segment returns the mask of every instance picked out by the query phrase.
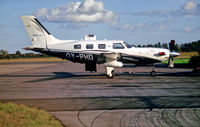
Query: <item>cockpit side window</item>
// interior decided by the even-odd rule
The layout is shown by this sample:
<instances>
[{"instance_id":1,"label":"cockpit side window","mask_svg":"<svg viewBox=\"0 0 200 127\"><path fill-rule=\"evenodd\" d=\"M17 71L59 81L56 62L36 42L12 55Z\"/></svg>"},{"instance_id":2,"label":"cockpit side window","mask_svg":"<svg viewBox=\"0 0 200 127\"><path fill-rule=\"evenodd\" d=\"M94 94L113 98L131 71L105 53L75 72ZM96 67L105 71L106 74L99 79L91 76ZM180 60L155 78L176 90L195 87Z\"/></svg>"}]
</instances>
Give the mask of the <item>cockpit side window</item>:
<instances>
[{"instance_id":1,"label":"cockpit side window","mask_svg":"<svg viewBox=\"0 0 200 127\"><path fill-rule=\"evenodd\" d=\"M74 44L74 49L81 49L81 45L79 44L75 45Z\"/></svg>"},{"instance_id":2,"label":"cockpit side window","mask_svg":"<svg viewBox=\"0 0 200 127\"><path fill-rule=\"evenodd\" d=\"M124 44L127 48L131 48L132 46L129 44L125 42L123 42Z\"/></svg>"},{"instance_id":3,"label":"cockpit side window","mask_svg":"<svg viewBox=\"0 0 200 127\"><path fill-rule=\"evenodd\" d=\"M86 47L86 49L93 49L93 44L87 44Z\"/></svg>"},{"instance_id":4,"label":"cockpit side window","mask_svg":"<svg viewBox=\"0 0 200 127\"><path fill-rule=\"evenodd\" d=\"M98 47L100 49L105 49L106 47L106 45L104 44L99 44Z\"/></svg>"},{"instance_id":5,"label":"cockpit side window","mask_svg":"<svg viewBox=\"0 0 200 127\"><path fill-rule=\"evenodd\" d=\"M120 43L113 43L113 49L124 49L124 46Z\"/></svg>"}]
</instances>

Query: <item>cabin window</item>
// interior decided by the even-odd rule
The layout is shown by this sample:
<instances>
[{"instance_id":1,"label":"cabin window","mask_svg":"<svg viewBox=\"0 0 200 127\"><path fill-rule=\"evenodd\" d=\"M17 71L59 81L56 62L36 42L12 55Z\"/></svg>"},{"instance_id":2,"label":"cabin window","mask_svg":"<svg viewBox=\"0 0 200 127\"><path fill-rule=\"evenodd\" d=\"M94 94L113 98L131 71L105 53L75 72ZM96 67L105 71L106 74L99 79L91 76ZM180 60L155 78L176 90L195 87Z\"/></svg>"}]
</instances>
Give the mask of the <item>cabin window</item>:
<instances>
[{"instance_id":1,"label":"cabin window","mask_svg":"<svg viewBox=\"0 0 200 127\"><path fill-rule=\"evenodd\" d=\"M99 44L98 47L100 49L105 49L106 45L104 44Z\"/></svg>"},{"instance_id":2,"label":"cabin window","mask_svg":"<svg viewBox=\"0 0 200 127\"><path fill-rule=\"evenodd\" d=\"M113 43L113 49L124 49L124 46L120 43Z\"/></svg>"},{"instance_id":3,"label":"cabin window","mask_svg":"<svg viewBox=\"0 0 200 127\"><path fill-rule=\"evenodd\" d=\"M79 44L75 45L74 44L74 49L81 49L81 45Z\"/></svg>"},{"instance_id":4,"label":"cabin window","mask_svg":"<svg viewBox=\"0 0 200 127\"><path fill-rule=\"evenodd\" d=\"M93 44L87 44L86 47L86 49L93 49Z\"/></svg>"}]
</instances>

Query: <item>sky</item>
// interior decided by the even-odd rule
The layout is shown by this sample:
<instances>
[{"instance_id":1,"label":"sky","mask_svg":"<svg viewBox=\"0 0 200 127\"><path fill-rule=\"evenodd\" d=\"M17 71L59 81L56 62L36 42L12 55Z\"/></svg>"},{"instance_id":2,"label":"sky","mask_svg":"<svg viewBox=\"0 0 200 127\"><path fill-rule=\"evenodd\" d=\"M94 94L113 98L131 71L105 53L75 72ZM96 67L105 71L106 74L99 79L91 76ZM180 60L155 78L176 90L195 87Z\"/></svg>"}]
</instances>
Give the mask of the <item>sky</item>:
<instances>
[{"instance_id":1,"label":"sky","mask_svg":"<svg viewBox=\"0 0 200 127\"><path fill-rule=\"evenodd\" d=\"M10 53L14 53L18 50L24 52L22 48L31 46L31 42L20 19L20 16L25 15L35 15L38 19L52 35L59 39L68 40L79 40L87 34L96 34L98 40L104 40L105 38L109 40L123 40L131 44L137 45L150 44L154 44L158 42L167 43L171 40L175 40L179 44L200 40L200 0L124 0L0 0L0 50L3 49L9 51Z\"/></svg>"}]
</instances>

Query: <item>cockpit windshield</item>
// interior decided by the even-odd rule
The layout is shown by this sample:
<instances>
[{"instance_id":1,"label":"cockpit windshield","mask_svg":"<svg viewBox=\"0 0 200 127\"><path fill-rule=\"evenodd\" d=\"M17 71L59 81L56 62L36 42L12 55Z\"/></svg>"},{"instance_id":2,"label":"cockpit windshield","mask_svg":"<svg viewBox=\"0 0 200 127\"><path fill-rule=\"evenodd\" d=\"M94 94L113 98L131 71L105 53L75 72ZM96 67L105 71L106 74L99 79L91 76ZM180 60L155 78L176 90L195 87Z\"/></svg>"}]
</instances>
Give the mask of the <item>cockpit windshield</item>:
<instances>
[{"instance_id":1,"label":"cockpit windshield","mask_svg":"<svg viewBox=\"0 0 200 127\"><path fill-rule=\"evenodd\" d=\"M125 42L123 42L124 44L127 48L131 48L132 46L129 44Z\"/></svg>"}]
</instances>

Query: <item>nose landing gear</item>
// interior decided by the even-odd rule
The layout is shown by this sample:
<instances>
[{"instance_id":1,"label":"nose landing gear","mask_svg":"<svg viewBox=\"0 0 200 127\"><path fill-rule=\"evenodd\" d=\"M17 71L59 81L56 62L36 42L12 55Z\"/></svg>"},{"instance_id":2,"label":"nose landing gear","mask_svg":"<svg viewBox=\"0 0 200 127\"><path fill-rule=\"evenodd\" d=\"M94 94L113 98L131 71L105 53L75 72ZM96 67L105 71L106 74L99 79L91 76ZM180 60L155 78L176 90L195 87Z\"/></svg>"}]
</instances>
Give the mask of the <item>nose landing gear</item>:
<instances>
[{"instance_id":1,"label":"nose landing gear","mask_svg":"<svg viewBox=\"0 0 200 127\"><path fill-rule=\"evenodd\" d=\"M157 72L155 71L151 71L150 73L152 77L156 77L157 76Z\"/></svg>"},{"instance_id":2,"label":"nose landing gear","mask_svg":"<svg viewBox=\"0 0 200 127\"><path fill-rule=\"evenodd\" d=\"M157 76L157 72L155 71L155 67L153 67L153 69L150 73L150 74L152 77L156 77Z\"/></svg>"}]
</instances>

